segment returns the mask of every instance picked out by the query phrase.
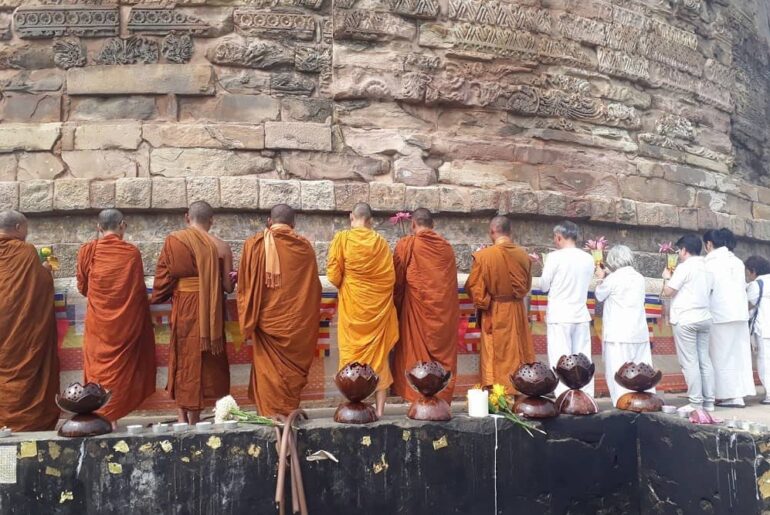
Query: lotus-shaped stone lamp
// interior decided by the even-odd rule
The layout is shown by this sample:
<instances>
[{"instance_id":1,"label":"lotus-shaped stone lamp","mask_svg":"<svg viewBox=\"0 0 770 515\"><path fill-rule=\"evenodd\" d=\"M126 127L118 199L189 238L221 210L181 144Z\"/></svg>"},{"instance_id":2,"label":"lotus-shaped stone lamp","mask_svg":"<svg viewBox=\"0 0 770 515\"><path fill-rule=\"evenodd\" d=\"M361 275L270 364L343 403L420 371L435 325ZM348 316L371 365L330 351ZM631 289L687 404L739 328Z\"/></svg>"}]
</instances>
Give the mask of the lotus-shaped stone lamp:
<instances>
[{"instance_id":1,"label":"lotus-shaped stone lamp","mask_svg":"<svg viewBox=\"0 0 770 515\"><path fill-rule=\"evenodd\" d=\"M626 362L615 374L615 381L622 387L631 391L624 394L617 400L616 407L619 409L637 412L657 412L662 410L663 403L662 399L653 393L645 391L655 387L662 378L662 372L654 370L652 366L645 363Z\"/></svg>"},{"instance_id":2,"label":"lotus-shaped stone lamp","mask_svg":"<svg viewBox=\"0 0 770 515\"><path fill-rule=\"evenodd\" d=\"M533 419L551 418L557 416L558 412L553 401L544 397L555 389L559 381L553 371L541 362L523 363L515 373L511 375L511 381L516 390L524 394L515 401L513 409L515 414Z\"/></svg>"},{"instance_id":3,"label":"lotus-shaped stone lamp","mask_svg":"<svg viewBox=\"0 0 770 515\"><path fill-rule=\"evenodd\" d=\"M583 353L563 356L559 359L555 368L556 373L569 389L563 392L556 400L556 406L560 413L574 415L589 415L598 413L598 407L594 399L581 389L590 382L594 375L595 365Z\"/></svg>"},{"instance_id":4,"label":"lotus-shaped stone lamp","mask_svg":"<svg viewBox=\"0 0 770 515\"><path fill-rule=\"evenodd\" d=\"M340 391L349 402L341 403L335 413L334 418L335 422L354 424L361 424L373 422L377 420L376 412L372 406L362 401L374 393L379 382L379 377L369 365L355 362L346 365L335 375L335 383Z\"/></svg>"},{"instance_id":5,"label":"lotus-shaped stone lamp","mask_svg":"<svg viewBox=\"0 0 770 515\"><path fill-rule=\"evenodd\" d=\"M72 437L95 436L112 432L112 426L109 421L93 412L105 406L110 401L111 393L100 385L95 383L89 383L82 385L76 382L69 385L62 394L56 396L56 402L61 409L76 414L59 428L58 435L66 437Z\"/></svg>"},{"instance_id":6,"label":"lotus-shaped stone lamp","mask_svg":"<svg viewBox=\"0 0 770 515\"><path fill-rule=\"evenodd\" d=\"M418 362L409 370L405 372L408 381L413 389L422 395L421 397L412 403L407 414L409 418L417 420L436 421L444 421L452 419L449 405L446 401L434 396L445 388L451 379L451 372L445 370L440 363L433 361L431 362Z\"/></svg>"}]
</instances>

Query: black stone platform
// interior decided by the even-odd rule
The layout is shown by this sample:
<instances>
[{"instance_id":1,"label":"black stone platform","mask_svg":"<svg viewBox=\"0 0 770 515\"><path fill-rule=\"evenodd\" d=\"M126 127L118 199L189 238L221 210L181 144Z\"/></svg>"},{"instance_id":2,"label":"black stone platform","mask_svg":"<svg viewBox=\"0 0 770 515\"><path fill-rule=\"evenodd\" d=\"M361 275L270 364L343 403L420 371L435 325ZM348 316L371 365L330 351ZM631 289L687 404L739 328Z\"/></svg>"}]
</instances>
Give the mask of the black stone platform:
<instances>
[{"instance_id":1,"label":"black stone platform","mask_svg":"<svg viewBox=\"0 0 770 515\"><path fill-rule=\"evenodd\" d=\"M770 450L770 434L759 437L745 432L708 427L697 427L666 415L638 415L609 410L591 418L563 417L542 424L548 435L531 437L505 420L456 418L446 423L419 423L395 416L365 427L342 426L327 420L310 420L299 433L306 490L311 514L571 514L622 514L759 513L770 508L770 465L765 456ZM0 440L0 468L2 464L2 447L13 446L17 455L15 484L0 484L0 514L265 514L278 513L273 503L277 462L272 429L251 427L224 432L137 436L118 434L86 439L61 439L49 433L29 434ZM308 462L304 457L321 449L340 459ZM0 469L0 482L8 475Z\"/></svg>"}]
</instances>

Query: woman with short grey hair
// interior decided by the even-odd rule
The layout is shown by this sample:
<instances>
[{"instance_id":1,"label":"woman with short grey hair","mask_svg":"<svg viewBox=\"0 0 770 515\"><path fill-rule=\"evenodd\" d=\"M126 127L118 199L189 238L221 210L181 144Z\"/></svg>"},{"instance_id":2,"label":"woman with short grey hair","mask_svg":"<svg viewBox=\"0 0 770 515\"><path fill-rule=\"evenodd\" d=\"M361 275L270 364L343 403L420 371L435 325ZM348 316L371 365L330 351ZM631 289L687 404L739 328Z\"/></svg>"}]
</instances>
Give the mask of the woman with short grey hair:
<instances>
[{"instance_id":1,"label":"woman with short grey hair","mask_svg":"<svg viewBox=\"0 0 770 515\"><path fill-rule=\"evenodd\" d=\"M606 259L606 264L609 270L600 267L596 268L597 286L595 292L596 300L605 303L602 317L603 329L603 356L606 380L614 406L618 399L628 391L615 382L614 376L621 366L627 362L652 364L652 358L645 309L645 284L644 277L634 269L634 256L630 248L624 245L616 245L609 250Z\"/></svg>"}]
</instances>

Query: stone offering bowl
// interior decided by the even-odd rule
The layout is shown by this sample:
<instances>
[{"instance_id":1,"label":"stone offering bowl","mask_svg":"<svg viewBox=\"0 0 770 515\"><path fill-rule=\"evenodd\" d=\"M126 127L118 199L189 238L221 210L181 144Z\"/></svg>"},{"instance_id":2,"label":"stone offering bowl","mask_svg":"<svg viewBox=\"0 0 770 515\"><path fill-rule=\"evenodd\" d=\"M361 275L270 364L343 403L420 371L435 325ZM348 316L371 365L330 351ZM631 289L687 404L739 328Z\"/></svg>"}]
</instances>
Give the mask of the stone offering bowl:
<instances>
[{"instance_id":1,"label":"stone offering bowl","mask_svg":"<svg viewBox=\"0 0 770 515\"><path fill-rule=\"evenodd\" d=\"M586 355L582 354L565 355L558 360L557 365L554 370L561 380L571 389L580 389L589 383L595 372L595 366Z\"/></svg>"},{"instance_id":2,"label":"stone offering bowl","mask_svg":"<svg viewBox=\"0 0 770 515\"><path fill-rule=\"evenodd\" d=\"M374 392L379 382L379 377L369 365L355 362L348 364L339 371L335 377L335 382L339 390L349 401L340 404L335 413L334 420L339 423L362 424L373 422L377 420L376 411L371 405L361 402Z\"/></svg>"},{"instance_id":3,"label":"stone offering bowl","mask_svg":"<svg viewBox=\"0 0 770 515\"><path fill-rule=\"evenodd\" d=\"M615 373L615 381L620 385L627 389L638 392L643 392L656 386L662 378L662 373L660 370L656 372L651 366L645 363L639 363L627 362Z\"/></svg>"},{"instance_id":4,"label":"stone offering bowl","mask_svg":"<svg viewBox=\"0 0 770 515\"><path fill-rule=\"evenodd\" d=\"M451 378L451 372L445 370L438 362L433 361L431 362L419 362L414 365L412 369L406 372L407 379L413 389L426 397L430 397L436 395L446 387Z\"/></svg>"},{"instance_id":5,"label":"stone offering bowl","mask_svg":"<svg viewBox=\"0 0 770 515\"><path fill-rule=\"evenodd\" d=\"M559 381L554 372L541 362L535 362L531 363L524 363L518 369L510 378L515 389L524 394L531 397L539 397L553 392Z\"/></svg>"},{"instance_id":6,"label":"stone offering bowl","mask_svg":"<svg viewBox=\"0 0 770 515\"><path fill-rule=\"evenodd\" d=\"M439 362L418 362L413 368L405 373L408 381L413 389L421 394L421 398L412 403L407 414L409 418L417 420L436 421L446 421L451 419L451 412L448 402L434 396L446 387L450 380L452 375L450 371L446 371Z\"/></svg>"},{"instance_id":7,"label":"stone offering bowl","mask_svg":"<svg viewBox=\"0 0 770 515\"><path fill-rule=\"evenodd\" d=\"M77 382L69 385L62 394L56 396L56 403L62 409L69 412L79 414L88 414L99 409L108 403L112 393L104 389L101 385L94 383L88 383L84 386Z\"/></svg>"}]
</instances>

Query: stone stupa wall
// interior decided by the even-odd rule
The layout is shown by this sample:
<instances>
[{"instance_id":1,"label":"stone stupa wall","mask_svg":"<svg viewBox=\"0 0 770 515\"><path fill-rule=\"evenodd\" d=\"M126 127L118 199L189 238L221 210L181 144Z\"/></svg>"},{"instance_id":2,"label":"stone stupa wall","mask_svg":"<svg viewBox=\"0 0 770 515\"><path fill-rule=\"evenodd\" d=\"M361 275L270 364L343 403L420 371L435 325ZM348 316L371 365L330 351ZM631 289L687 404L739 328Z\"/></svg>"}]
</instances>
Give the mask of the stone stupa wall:
<instances>
[{"instance_id":1,"label":"stone stupa wall","mask_svg":"<svg viewBox=\"0 0 770 515\"><path fill-rule=\"evenodd\" d=\"M303 210L298 228L315 243L321 264L334 231L346 225L345 213L356 201L367 200L382 215L380 229L394 241L399 231L385 220L392 212L423 206L439 213L439 226L456 247L460 268L467 271L471 250L485 239L484 220L497 211L516 217L517 240L533 249L548 245L553 220L566 216L582 221L586 237L605 235L613 242L624 241L640 252L640 267L653 276L664 266L655 245L686 231L727 225L742 237L740 254L769 251L770 229L768 13L762 0L182 0L160 4L133 0L32 1L0 0L0 207L15 207L33 217L31 242L54 243L63 266L60 276L72 276L77 246L93 237L93 212L114 205L129 212L129 238L141 247L150 274L164 236L183 223L180 214L190 201L203 198L222 210L215 231L236 245L261 227L267 207L283 201Z\"/></svg>"}]
</instances>

